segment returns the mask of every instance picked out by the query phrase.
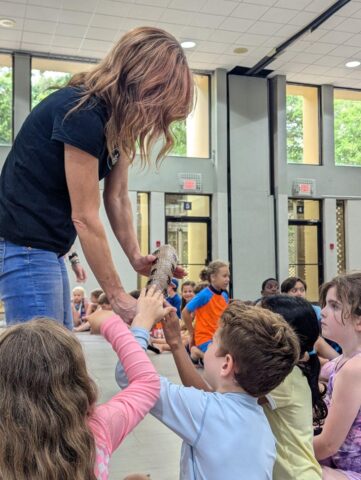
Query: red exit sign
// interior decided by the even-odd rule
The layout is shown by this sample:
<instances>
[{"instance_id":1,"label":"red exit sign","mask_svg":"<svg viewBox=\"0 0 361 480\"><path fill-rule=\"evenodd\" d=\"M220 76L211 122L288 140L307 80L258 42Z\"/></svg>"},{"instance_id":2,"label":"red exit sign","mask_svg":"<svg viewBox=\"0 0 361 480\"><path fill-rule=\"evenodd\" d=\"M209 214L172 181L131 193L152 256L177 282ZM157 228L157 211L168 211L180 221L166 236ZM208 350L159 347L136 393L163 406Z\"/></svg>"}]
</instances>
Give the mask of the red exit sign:
<instances>
[{"instance_id":1,"label":"red exit sign","mask_svg":"<svg viewBox=\"0 0 361 480\"><path fill-rule=\"evenodd\" d=\"M312 192L312 185L307 183L300 183L299 186L299 192L302 193L310 195Z\"/></svg>"},{"instance_id":2,"label":"red exit sign","mask_svg":"<svg viewBox=\"0 0 361 480\"><path fill-rule=\"evenodd\" d=\"M194 179L185 179L183 180L182 189L185 190L197 190L197 181Z\"/></svg>"}]
</instances>

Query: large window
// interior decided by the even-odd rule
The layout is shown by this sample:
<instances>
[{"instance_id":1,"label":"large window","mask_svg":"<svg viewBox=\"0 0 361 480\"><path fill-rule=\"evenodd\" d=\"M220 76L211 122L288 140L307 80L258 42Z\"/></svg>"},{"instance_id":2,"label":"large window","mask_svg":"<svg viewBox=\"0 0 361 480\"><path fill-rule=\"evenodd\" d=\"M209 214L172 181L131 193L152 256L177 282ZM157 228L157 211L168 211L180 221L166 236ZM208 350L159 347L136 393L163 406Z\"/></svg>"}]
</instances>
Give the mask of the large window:
<instances>
[{"instance_id":1,"label":"large window","mask_svg":"<svg viewBox=\"0 0 361 480\"><path fill-rule=\"evenodd\" d=\"M336 165L340 165L361 166L361 138L360 134L361 124L361 91L334 89L334 127L335 149L335 161Z\"/></svg>"},{"instance_id":2,"label":"large window","mask_svg":"<svg viewBox=\"0 0 361 480\"><path fill-rule=\"evenodd\" d=\"M149 193L139 192L137 194L137 209L136 213L137 229L137 236L142 256L143 255L147 255L149 252ZM138 275L138 289L145 287L147 280L146 276Z\"/></svg>"},{"instance_id":3,"label":"large window","mask_svg":"<svg viewBox=\"0 0 361 480\"><path fill-rule=\"evenodd\" d=\"M210 124L209 120L210 116L209 108L210 100L210 89L209 87L210 79L209 75L194 74L196 89L195 105L193 111L184 122L174 122L172 129L175 139L175 144L170 155L189 157L210 158Z\"/></svg>"},{"instance_id":4,"label":"large window","mask_svg":"<svg viewBox=\"0 0 361 480\"><path fill-rule=\"evenodd\" d=\"M32 109L43 99L57 89L65 86L72 76L76 73L89 69L92 65L83 63L36 58L32 58L31 86L31 91Z\"/></svg>"},{"instance_id":5,"label":"large window","mask_svg":"<svg viewBox=\"0 0 361 480\"><path fill-rule=\"evenodd\" d=\"M12 87L13 83L12 76L12 59L10 55L0 55L0 145L10 145L12 142Z\"/></svg>"},{"instance_id":6,"label":"large window","mask_svg":"<svg viewBox=\"0 0 361 480\"><path fill-rule=\"evenodd\" d=\"M288 163L314 164L316 165L320 164L319 118L319 91L318 87L288 84L286 88L286 116L287 138L287 159Z\"/></svg>"}]
</instances>

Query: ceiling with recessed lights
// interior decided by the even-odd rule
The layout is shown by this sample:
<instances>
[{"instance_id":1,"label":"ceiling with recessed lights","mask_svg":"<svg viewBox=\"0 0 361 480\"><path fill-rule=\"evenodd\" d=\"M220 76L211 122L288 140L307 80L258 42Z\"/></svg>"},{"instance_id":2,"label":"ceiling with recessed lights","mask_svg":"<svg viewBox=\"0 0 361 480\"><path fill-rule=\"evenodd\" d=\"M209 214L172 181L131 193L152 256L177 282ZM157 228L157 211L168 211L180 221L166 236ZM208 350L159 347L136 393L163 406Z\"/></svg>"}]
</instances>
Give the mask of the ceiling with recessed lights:
<instances>
[{"instance_id":1,"label":"ceiling with recessed lights","mask_svg":"<svg viewBox=\"0 0 361 480\"><path fill-rule=\"evenodd\" d=\"M251 67L272 50L314 19L336 1L334 0L106 0L10 0L0 2L0 17L16 21L14 28L0 28L0 47L3 51L18 50L94 58L101 58L121 35L131 28L143 25L158 26L171 32L181 41L195 40L197 46L187 51L190 66L197 70L231 69L237 66ZM277 73L287 75L288 81L361 88L361 67L347 68L345 62L361 60L361 0L352 0L312 33L305 35L288 48L283 54L267 67ZM241 54L233 53L236 48L245 48L248 52Z\"/></svg>"}]
</instances>

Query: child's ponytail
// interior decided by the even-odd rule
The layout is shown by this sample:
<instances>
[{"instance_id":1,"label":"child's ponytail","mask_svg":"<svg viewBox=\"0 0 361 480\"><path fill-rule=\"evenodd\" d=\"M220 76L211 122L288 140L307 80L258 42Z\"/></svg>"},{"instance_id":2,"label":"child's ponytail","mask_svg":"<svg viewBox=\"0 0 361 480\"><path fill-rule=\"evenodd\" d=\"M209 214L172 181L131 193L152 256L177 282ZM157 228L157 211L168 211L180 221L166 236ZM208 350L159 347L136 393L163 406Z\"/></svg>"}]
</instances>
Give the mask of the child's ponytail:
<instances>
[{"instance_id":1,"label":"child's ponytail","mask_svg":"<svg viewBox=\"0 0 361 480\"><path fill-rule=\"evenodd\" d=\"M312 396L313 414L313 422L315 427L321 427L323 421L326 417L328 412L327 406L323 398L325 394L326 388L321 393L319 385L319 378L321 367L319 359L317 354L314 350L305 354L309 356L309 359L307 361L303 361L299 362L298 366L302 371L306 378L310 387Z\"/></svg>"}]
</instances>

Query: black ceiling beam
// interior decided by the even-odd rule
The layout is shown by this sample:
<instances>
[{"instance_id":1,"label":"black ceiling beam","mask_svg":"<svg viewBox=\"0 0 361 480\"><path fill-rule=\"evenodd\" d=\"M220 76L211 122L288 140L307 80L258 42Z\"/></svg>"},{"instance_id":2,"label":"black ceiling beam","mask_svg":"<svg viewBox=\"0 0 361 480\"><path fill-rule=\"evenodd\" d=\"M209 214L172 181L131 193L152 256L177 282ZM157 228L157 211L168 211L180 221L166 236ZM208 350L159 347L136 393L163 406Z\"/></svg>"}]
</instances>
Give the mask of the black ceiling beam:
<instances>
[{"instance_id":1,"label":"black ceiling beam","mask_svg":"<svg viewBox=\"0 0 361 480\"><path fill-rule=\"evenodd\" d=\"M302 36L307 33L311 33L327 20L339 10L352 0L339 0L332 5L326 10L316 18L284 42L270 51L270 52L252 67L247 70L244 75L250 76L254 76L258 74L268 65L274 61L286 48L297 40Z\"/></svg>"}]
</instances>

